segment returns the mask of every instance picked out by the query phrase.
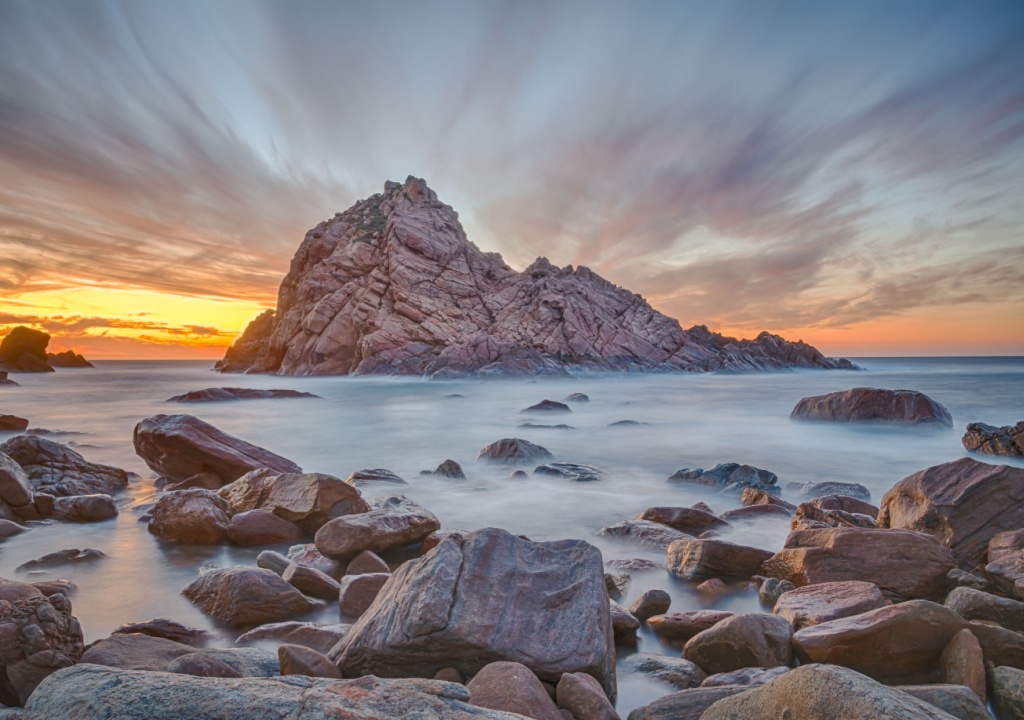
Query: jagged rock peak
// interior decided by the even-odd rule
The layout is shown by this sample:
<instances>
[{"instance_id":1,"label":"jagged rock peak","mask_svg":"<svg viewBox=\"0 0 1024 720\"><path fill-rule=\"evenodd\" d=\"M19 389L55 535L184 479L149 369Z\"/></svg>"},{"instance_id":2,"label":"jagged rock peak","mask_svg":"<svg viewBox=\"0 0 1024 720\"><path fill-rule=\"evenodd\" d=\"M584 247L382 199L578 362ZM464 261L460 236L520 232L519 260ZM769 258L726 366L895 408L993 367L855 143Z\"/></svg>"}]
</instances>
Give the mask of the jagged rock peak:
<instances>
[{"instance_id":1,"label":"jagged rock peak","mask_svg":"<svg viewBox=\"0 0 1024 720\"><path fill-rule=\"evenodd\" d=\"M812 347L763 333L752 341L722 337L700 326L684 332L678 322L654 310L642 297L617 286L583 266L558 268L542 256L520 273L506 265L498 253L483 252L468 240L454 210L440 201L423 180L409 176L403 184L387 181L383 190L308 231L280 288L276 312L268 310L256 318L216 367L222 371L294 374L424 374L438 376L470 374L554 374L589 370L650 371L771 369L796 366L830 368L853 367L848 361L827 359Z\"/></svg>"}]
</instances>

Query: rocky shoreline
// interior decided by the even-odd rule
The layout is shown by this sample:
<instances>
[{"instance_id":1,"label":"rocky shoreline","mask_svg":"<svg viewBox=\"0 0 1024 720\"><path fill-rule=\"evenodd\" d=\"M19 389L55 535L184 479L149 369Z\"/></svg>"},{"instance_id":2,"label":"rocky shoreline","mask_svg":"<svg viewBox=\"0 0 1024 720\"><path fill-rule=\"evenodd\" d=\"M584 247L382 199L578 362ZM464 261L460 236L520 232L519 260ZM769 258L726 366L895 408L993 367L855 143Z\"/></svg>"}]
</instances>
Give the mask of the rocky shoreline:
<instances>
[{"instance_id":1,"label":"rocky shoreline","mask_svg":"<svg viewBox=\"0 0 1024 720\"><path fill-rule=\"evenodd\" d=\"M630 712L629 718L875 717L910 718L988 718L987 701L1000 719L1018 717L1024 707L1024 469L965 458L924 469L898 482L873 505L869 489L851 482L783 483L770 471L738 463L679 469L666 484L715 490L718 507L655 506L598 531L624 547L657 548L663 560L606 560L587 539L539 542L494 527L468 531L443 526L431 510L396 492L409 482L383 468L355 471L346 479L305 471L293 462L188 415L156 415L137 423L135 451L161 479L162 492L139 511L155 539L166 546L292 545L287 554L264 549L253 566L203 567L182 595L238 639L233 647L211 647L208 633L165 618L133 623L87 647L72 608L74 587L66 581L0 581L0 704L0 718L179 717L183 705L200 717L308 717L347 709L350 717L501 718L616 718L617 669L653 679L676 691ZM130 477L47 438L17 435L0 448L0 533L46 533L45 521L86 522L109 519ZM539 444L510 436L481 448L479 462L505 469L512 483L533 476L602 484L606 474L598 467L561 460ZM752 595L761 603L758 613L675 606L666 588L680 581L708 599ZM790 524L790 534L778 552L734 542L733 529L781 520ZM76 549L39 559L38 564L112 562L97 551ZM915 425L919 415L882 393L877 407L893 410L883 421ZM636 651L641 630L679 649L676 657ZM450 459L428 474L453 483L467 474ZM626 605L618 603L639 577L656 585ZM576 393L562 402L547 399L526 409L578 406L585 396ZM337 623L325 624L307 619L337 603Z\"/></svg>"}]
</instances>

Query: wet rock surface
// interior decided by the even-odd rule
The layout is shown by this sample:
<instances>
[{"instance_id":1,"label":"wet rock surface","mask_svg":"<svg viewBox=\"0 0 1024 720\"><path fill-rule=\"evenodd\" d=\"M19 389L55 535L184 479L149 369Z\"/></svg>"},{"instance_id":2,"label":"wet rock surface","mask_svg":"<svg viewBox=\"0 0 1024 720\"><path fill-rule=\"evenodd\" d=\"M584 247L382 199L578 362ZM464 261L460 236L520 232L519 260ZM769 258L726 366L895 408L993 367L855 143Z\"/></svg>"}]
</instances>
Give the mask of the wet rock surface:
<instances>
[{"instance_id":1,"label":"wet rock surface","mask_svg":"<svg viewBox=\"0 0 1024 720\"><path fill-rule=\"evenodd\" d=\"M228 540L228 530L231 519L231 508L225 500L212 491L195 488L168 492L161 497L151 511L152 519L149 524L149 531L165 542L190 545L218 545Z\"/></svg>"}]
</instances>

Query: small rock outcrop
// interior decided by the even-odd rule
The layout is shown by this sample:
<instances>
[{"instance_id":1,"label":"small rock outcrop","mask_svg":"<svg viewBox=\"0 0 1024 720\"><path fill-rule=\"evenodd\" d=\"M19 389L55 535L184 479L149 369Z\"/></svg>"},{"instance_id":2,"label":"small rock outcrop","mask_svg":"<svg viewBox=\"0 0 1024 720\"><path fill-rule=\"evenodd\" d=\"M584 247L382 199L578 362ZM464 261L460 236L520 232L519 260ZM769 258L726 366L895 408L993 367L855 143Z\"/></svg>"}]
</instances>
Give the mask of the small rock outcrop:
<instances>
[{"instance_id":1,"label":"small rock outcrop","mask_svg":"<svg viewBox=\"0 0 1024 720\"><path fill-rule=\"evenodd\" d=\"M893 390L869 388L855 388L850 390L800 399L791 414L793 419L841 422L878 422L905 425L936 425L952 427L952 417L946 408L923 393L907 390Z\"/></svg>"},{"instance_id":2,"label":"small rock outcrop","mask_svg":"<svg viewBox=\"0 0 1024 720\"><path fill-rule=\"evenodd\" d=\"M0 370L12 372L54 372L47 360L46 348L51 336L47 333L22 326L17 326L0 343Z\"/></svg>"},{"instance_id":3,"label":"small rock outcrop","mask_svg":"<svg viewBox=\"0 0 1024 720\"><path fill-rule=\"evenodd\" d=\"M774 473L751 466L734 463L718 464L710 470L684 468L677 471L668 478L668 482L673 483L701 485L723 490L728 490L741 493L748 488L752 488L776 495L781 495L781 489L777 485L778 478Z\"/></svg>"},{"instance_id":4,"label":"small rock outcrop","mask_svg":"<svg viewBox=\"0 0 1024 720\"><path fill-rule=\"evenodd\" d=\"M55 368L91 368L95 366L83 356L70 350L59 353L47 353L46 357L49 364Z\"/></svg>"},{"instance_id":5,"label":"small rock outcrop","mask_svg":"<svg viewBox=\"0 0 1024 720\"><path fill-rule=\"evenodd\" d=\"M410 676L431 677L445 667L454 667L465 676L471 676L493 661L522 662L542 680L556 683L564 672L584 672L596 678L609 697L615 694L613 633L600 551L581 540L535 543L515 537L506 531L491 528L470 533L460 540L450 536L423 557L400 566L366 613L355 623L345 639L339 662L344 675Z\"/></svg>"},{"instance_id":6,"label":"small rock outcrop","mask_svg":"<svg viewBox=\"0 0 1024 720\"><path fill-rule=\"evenodd\" d=\"M128 474L122 469L89 462L81 455L65 445L42 437L25 435L12 438L0 445L0 452L7 455L23 468L35 492L58 496L101 494L113 495L128 486Z\"/></svg>"},{"instance_id":7,"label":"small rock outcrop","mask_svg":"<svg viewBox=\"0 0 1024 720\"><path fill-rule=\"evenodd\" d=\"M237 372L273 372L285 375L330 374L421 374L445 377L462 375L559 374L583 370L744 370L800 366L828 368L853 367L848 361L829 360L804 342L791 343L765 332L752 341L723 337L700 325L685 332L678 322L654 310L642 297L618 287L583 266L558 268L542 257L521 272L511 269L497 253L483 253L467 239L455 211L442 203L423 180L410 177L404 183L386 182L384 190L307 232L280 287L277 312L261 314L217 366L219 370Z\"/></svg>"},{"instance_id":8,"label":"small rock outcrop","mask_svg":"<svg viewBox=\"0 0 1024 720\"><path fill-rule=\"evenodd\" d=\"M192 391L169 398L167 402L191 403L210 402L219 402L249 399L279 399L302 398L319 398L319 396L310 393L287 389L267 389L220 387Z\"/></svg>"},{"instance_id":9,"label":"small rock outcrop","mask_svg":"<svg viewBox=\"0 0 1024 720\"><path fill-rule=\"evenodd\" d=\"M134 432L134 446L136 452L154 472L175 481L184 481L199 473L210 473L217 476L224 485L254 470L266 468L281 473L301 473L301 468L289 460L223 432L212 425L190 415L161 415L144 419L136 425Z\"/></svg>"},{"instance_id":10,"label":"small rock outcrop","mask_svg":"<svg viewBox=\"0 0 1024 720\"><path fill-rule=\"evenodd\" d=\"M1009 457L1024 457L1024 420L1012 426L996 427L982 423L968 423L962 442L967 451Z\"/></svg>"}]
</instances>

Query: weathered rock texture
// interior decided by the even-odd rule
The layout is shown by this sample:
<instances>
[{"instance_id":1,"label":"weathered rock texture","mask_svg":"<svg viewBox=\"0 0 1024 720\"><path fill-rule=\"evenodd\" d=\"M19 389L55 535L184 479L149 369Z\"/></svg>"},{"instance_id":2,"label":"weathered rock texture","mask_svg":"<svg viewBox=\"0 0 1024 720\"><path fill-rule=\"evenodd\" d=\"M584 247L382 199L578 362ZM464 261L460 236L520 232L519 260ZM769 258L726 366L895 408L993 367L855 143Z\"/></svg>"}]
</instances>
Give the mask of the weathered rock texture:
<instances>
[{"instance_id":1,"label":"weathered rock texture","mask_svg":"<svg viewBox=\"0 0 1024 720\"><path fill-rule=\"evenodd\" d=\"M218 491L220 496L227 500L234 512L241 513L258 509L265 510L310 532L315 532L326 523L335 518L355 513L365 513L370 509L357 489L334 476L318 473L275 473L266 469L259 469L248 473Z\"/></svg>"},{"instance_id":2,"label":"weathered rock texture","mask_svg":"<svg viewBox=\"0 0 1024 720\"><path fill-rule=\"evenodd\" d=\"M919 531L933 535L950 549L962 569L970 571L986 562L988 542L998 533L1024 527L1024 469L981 463L970 458L963 459L927 468L900 481L883 496L878 517L878 526Z\"/></svg>"},{"instance_id":3,"label":"weathered rock texture","mask_svg":"<svg viewBox=\"0 0 1024 720\"><path fill-rule=\"evenodd\" d=\"M468 241L455 213L422 180L410 177L404 184L386 182L384 192L360 202L308 232L280 288L276 314L259 316L217 367L225 371L277 372L283 374L488 374L561 373L575 369L705 370L774 368L796 366L832 368L853 367L848 361L830 360L803 342L791 343L765 332L752 341L724 337L699 326L684 332L678 322L654 310L642 297L616 286L584 267L557 268L542 257L521 273L509 268L497 253L484 253Z\"/></svg>"},{"instance_id":4,"label":"weathered rock texture","mask_svg":"<svg viewBox=\"0 0 1024 720\"><path fill-rule=\"evenodd\" d=\"M422 558L402 564L378 595L375 601L346 636L339 663L344 675L413 676L430 677L445 667L454 667L465 676L473 675L490 662L513 661L526 665L543 680L556 683L564 672L585 672L595 677L610 696L615 695L615 655L610 614L600 551L581 540L537 543L518 538L505 531L491 528L467 534L464 539L448 538Z\"/></svg>"},{"instance_id":5,"label":"weathered rock texture","mask_svg":"<svg viewBox=\"0 0 1024 720\"><path fill-rule=\"evenodd\" d=\"M77 619L71 615L71 602L61 593L47 598L39 594L18 599L8 593L8 599L0 600L0 705L23 705L42 680L55 671L79 661L83 651L82 631Z\"/></svg>"},{"instance_id":6,"label":"weathered rock texture","mask_svg":"<svg viewBox=\"0 0 1024 720\"><path fill-rule=\"evenodd\" d=\"M128 477L126 471L113 467L89 462L77 452L62 444L41 437L22 435L10 439L0 446L0 452L7 455L22 467L35 491L55 496L65 496L99 494L112 494L127 487Z\"/></svg>"},{"instance_id":7,"label":"weathered rock texture","mask_svg":"<svg viewBox=\"0 0 1024 720\"><path fill-rule=\"evenodd\" d=\"M166 673L125 670L83 664L58 673L35 694L25 712L34 720L103 720L114 718L125 720L179 720L183 717L225 720L288 720L326 718L345 718L349 720L389 720L414 717L419 720L523 720L520 716L468 705L469 691L458 684L423 680L386 680L370 677L353 680L336 680L292 676L276 678L198 678Z\"/></svg>"},{"instance_id":8,"label":"weathered rock texture","mask_svg":"<svg viewBox=\"0 0 1024 720\"><path fill-rule=\"evenodd\" d=\"M134 432L134 445L136 452L152 470L172 480L183 481L199 473L210 473L219 477L224 485L255 469L268 468L280 473L301 473L301 468L291 461L264 449L232 436L201 420L189 415L161 415L144 419L136 425Z\"/></svg>"},{"instance_id":9,"label":"weathered rock texture","mask_svg":"<svg viewBox=\"0 0 1024 720\"><path fill-rule=\"evenodd\" d=\"M946 408L922 393L908 390L893 390L869 388L855 388L850 390L800 399L790 416L797 419L845 422L884 422L908 425L935 424L952 427L952 418Z\"/></svg>"},{"instance_id":10,"label":"weathered rock texture","mask_svg":"<svg viewBox=\"0 0 1024 720\"><path fill-rule=\"evenodd\" d=\"M982 423L969 423L962 439L964 447L969 451L1003 456L1018 457L1024 457L1024 420L1012 426L996 427Z\"/></svg>"}]
</instances>

